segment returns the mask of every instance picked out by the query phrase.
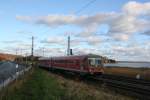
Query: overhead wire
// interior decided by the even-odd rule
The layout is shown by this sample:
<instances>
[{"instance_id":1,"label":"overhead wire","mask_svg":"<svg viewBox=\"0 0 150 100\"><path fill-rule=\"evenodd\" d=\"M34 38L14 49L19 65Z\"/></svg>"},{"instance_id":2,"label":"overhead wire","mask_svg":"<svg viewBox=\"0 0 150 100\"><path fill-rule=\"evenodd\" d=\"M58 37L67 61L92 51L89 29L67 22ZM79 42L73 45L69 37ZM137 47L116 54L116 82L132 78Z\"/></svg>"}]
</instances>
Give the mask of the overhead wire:
<instances>
[{"instance_id":1,"label":"overhead wire","mask_svg":"<svg viewBox=\"0 0 150 100\"><path fill-rule=\"evenodd\" d=\"M90 5L96 1L97 0L92 0L90 1L85 5L77 11L76 10L75 14L78 14L85 9Z\"/></svg>"}]
</instances>

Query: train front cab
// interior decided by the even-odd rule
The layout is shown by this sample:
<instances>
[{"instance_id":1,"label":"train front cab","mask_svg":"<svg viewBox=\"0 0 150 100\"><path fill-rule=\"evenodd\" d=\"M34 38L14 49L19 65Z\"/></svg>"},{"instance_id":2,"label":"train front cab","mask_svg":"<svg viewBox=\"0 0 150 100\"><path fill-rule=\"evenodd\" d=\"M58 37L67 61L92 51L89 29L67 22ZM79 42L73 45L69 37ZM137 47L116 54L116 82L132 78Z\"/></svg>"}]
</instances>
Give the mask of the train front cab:
<instances>
[{"instance_id":1,"label":"train front cab","mask_svg":"<svg viewBox=\"0 0 150 100\"><path fill-rule=\"evenodd\" d=\"M97 58L92 57L94 58L88 58L88 70L91 75L100 75L104 73L103 64L103 62L101 58L99 57L100 58L96 57Z\"/></svg>"}]
</instances>

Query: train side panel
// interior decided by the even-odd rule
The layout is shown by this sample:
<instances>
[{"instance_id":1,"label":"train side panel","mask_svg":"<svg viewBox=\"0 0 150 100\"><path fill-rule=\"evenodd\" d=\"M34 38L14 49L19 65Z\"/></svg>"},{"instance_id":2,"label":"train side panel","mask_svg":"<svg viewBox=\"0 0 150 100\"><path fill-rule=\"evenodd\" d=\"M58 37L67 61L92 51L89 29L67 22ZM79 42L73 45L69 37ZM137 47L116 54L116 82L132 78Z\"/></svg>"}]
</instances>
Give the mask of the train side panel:
<instances>
[{"instance_id":1,"label":"train side panel","mask_svg":"<svg viewBox=\"0 0 150 100\"><path fill-rule=\"evenodd\" d=\"M92 74L99 73L104 73L103 66L95 67L94 67L90 65L89 64L89 57L87 56L68 56L64 57L53 57L48 59L44 59L39 61L41 63L39 64L46 68L58 69L63 70L75 72L82 73ZM92 57L94 56L89 56Z\"/></svg>"},{"instance_id":2,"label":"train side panel","mask_svg":"<svg viewBox=\"0 0 150 100\"><path fill-rule=\"evenodd\" d=\"M55 68L60 69L73 71L80 72L87 72L87 70L85 70L85 66L82 65L85 65L81 63L83 63L83 61L79 59L66 59L60 60L56 59L58 60L52 59L52 68ZM83 68L82 70L81 66L83 66Z\"/></svg>"}]
</instances>

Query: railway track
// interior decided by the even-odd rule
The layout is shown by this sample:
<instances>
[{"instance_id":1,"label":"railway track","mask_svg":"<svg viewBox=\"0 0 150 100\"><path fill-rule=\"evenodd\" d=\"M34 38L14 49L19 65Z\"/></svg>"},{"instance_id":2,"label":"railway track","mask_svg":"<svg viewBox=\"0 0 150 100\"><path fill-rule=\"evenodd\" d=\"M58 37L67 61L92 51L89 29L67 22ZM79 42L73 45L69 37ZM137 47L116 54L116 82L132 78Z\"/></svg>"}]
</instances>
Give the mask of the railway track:
<instances>
[{"instance_id":1,"label":"railway track","mask_svg":"<svg viewBox=\"0 0 150 100\"><path fill-rule=\"evenodd\" d=\"M100 81L104 82L107 86L109 86L113 88L121 89L127 92L131 95L132 94L137 97L141 99L142 100L150 100L150 81L146 81L146 80L131 78L122 76L111 75L105 74L104 75L98 76L90 76L87 78L94 79L96 81Z\"/></svg>"},{"instance_id":2,"label":"railway track","mask_svg":"<svg viewBox=\"0 0 150 100\"><path fill-rule=\"evenodd\" d=\"M79 76L81 75L71 74L66 72L58 71L53 71L54 73L62 75L67 78L74 79L76 79L80 77L82 81L88 82L89 85L89 81L92 85L94 82L94 85L102 84L106 84L106 86L111 87L115 89L119 90L119 92L123 93L127 93L125 94L130 95L136 97L141 100L150 100L150 81L146 80L138 79L122 76L115 75L105 74L97 76L91 76L81 77Z\"/></svg>"}]
</instances>

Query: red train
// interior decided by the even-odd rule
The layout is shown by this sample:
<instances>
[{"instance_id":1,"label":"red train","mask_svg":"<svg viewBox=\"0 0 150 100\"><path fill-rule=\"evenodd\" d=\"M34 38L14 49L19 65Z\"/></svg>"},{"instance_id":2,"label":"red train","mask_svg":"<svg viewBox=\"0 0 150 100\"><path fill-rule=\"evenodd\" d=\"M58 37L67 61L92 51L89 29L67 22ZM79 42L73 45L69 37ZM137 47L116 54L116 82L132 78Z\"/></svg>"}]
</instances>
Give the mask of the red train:
<instances>
[{"instance_id":1,"label":"red train","mask_svg":"<svg viewBox=\"0 0 150 100\"><path fill-rule=\"evenodd\" d=\"M104 73L103 64L102 58L100 56L91 54L86 55L72 56L70 56L57 57L45 58L39 58L39 66L46 68L53 69L57 69L67 71L83 74L92 74L90 75L96 74L100 74Z\"/></svg>"}]
</instances>

